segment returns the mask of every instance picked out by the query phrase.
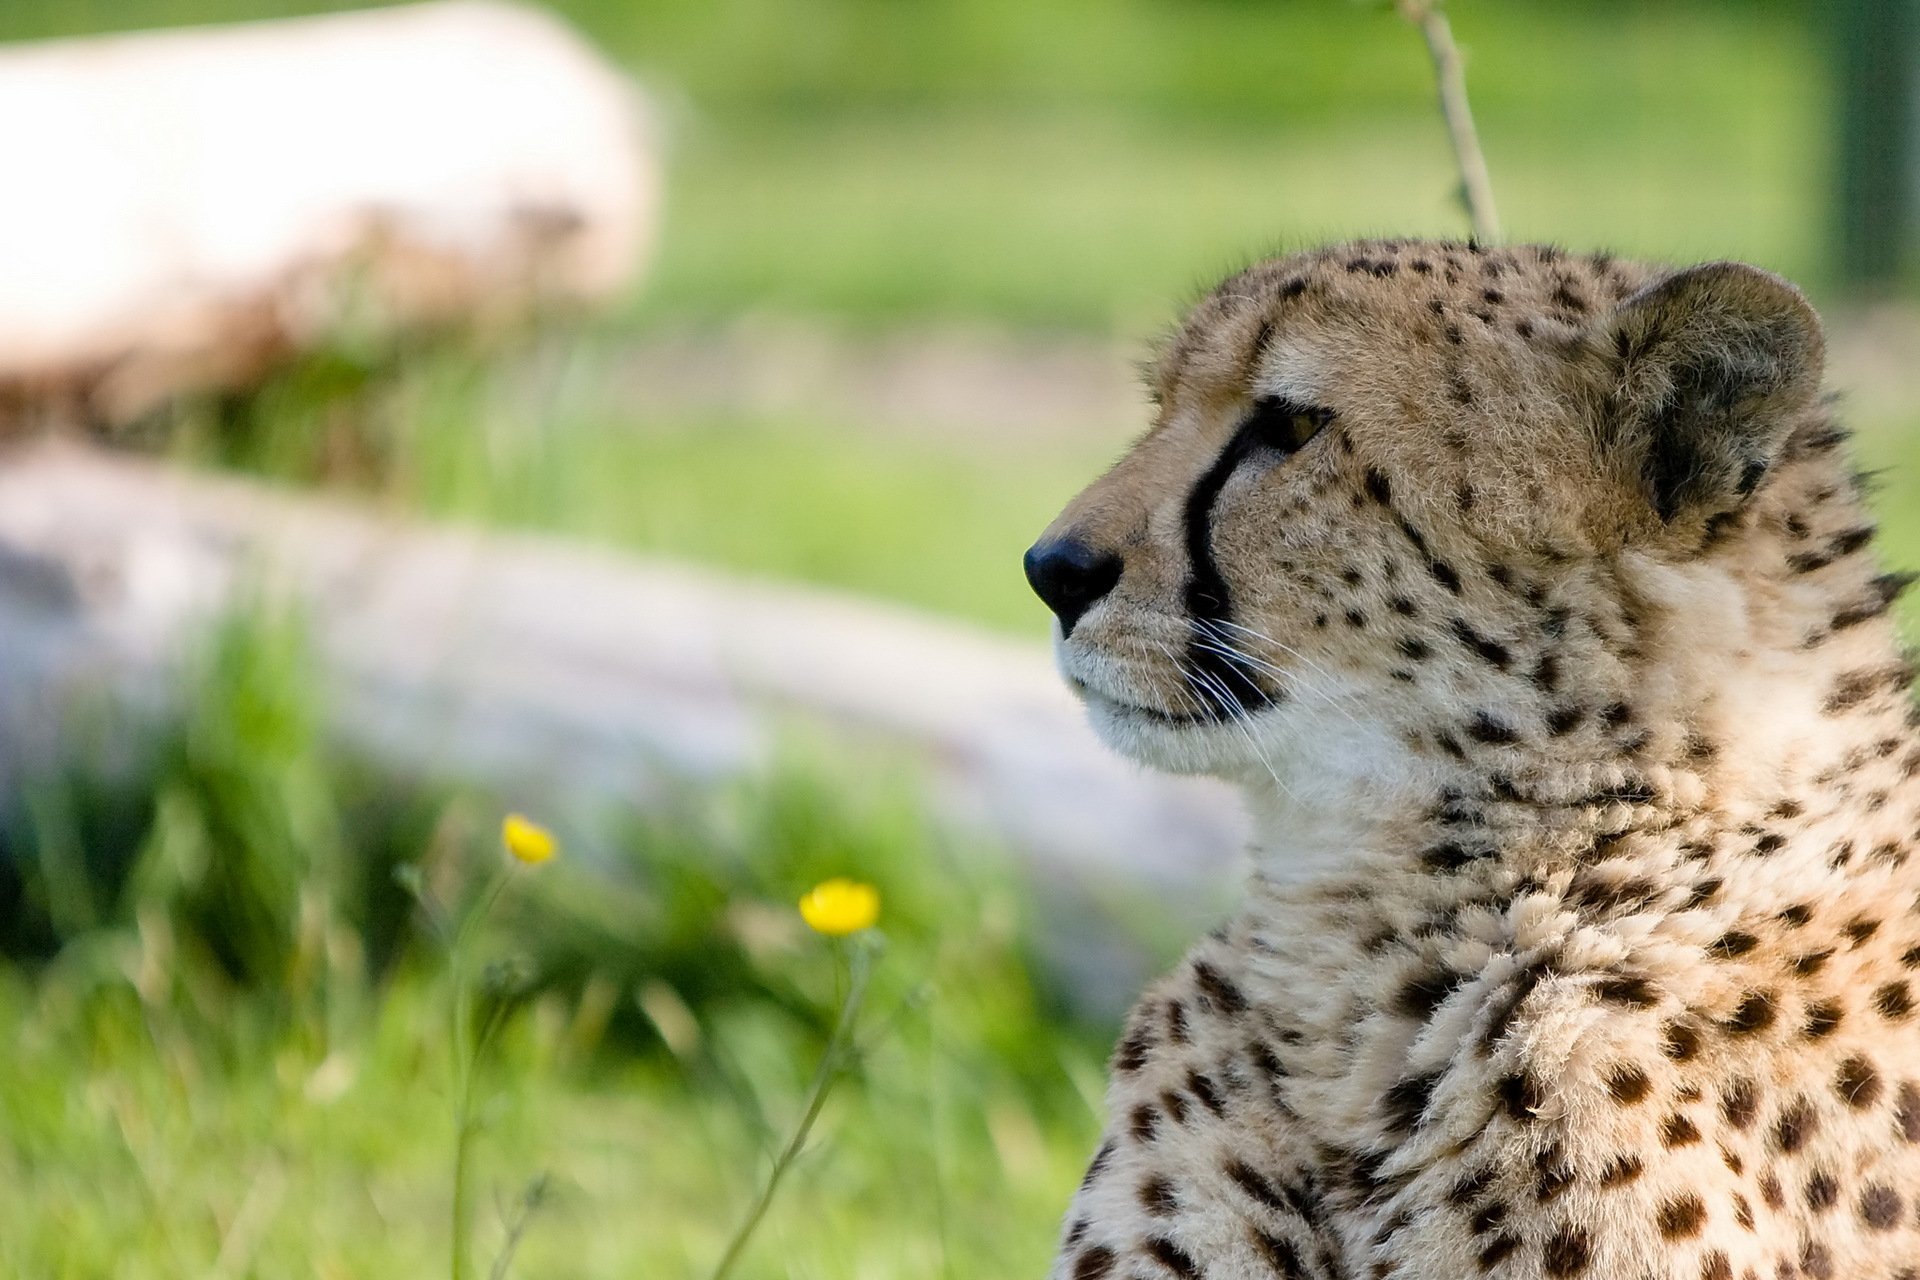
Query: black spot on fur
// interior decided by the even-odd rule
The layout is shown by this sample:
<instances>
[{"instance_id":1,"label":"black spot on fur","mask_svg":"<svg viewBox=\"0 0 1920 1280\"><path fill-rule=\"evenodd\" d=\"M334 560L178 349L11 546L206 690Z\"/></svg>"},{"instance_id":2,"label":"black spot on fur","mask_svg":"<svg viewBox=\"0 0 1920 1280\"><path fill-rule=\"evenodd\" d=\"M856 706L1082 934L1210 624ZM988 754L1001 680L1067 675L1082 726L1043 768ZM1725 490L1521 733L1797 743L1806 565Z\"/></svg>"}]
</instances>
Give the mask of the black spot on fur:
<instances>
[{"instance_id":1,"label":"black spot on fur","mask_svg":"<svg viewBox=\"0 0 1920 1280\"><path fill-rule=\"evenodd\" d=\"M1635 1008L1648 1008L1658 1003L1658 995L1646 979L1638 976L1618 976L1605 979L1595 984L1594 992L1602 1000Z\"/></svg>"},{"instance_id":2,"label":"black spot on fur","mask_svg":"<svg viewBox=\"0 0 1920 1280\"><path fill-rule=\"evenodd\" d=\"M1842 631L1885 615L1900 595L1910 587L1917 576L1909 573L1891 573L1877 576L1870 582L1868 598L1835 612L1829 624L1832 631Z\"/></svg>"},{"instance_id":3,"label":"black spot on fur","mask_svg":"<svg viewBox=\"0 0 1920 1280\"><path fill-rule=\"evenodd\" d=\"M1632 1063L1621 1063L1611 1069L1607 1078L1608 1092L1615 1101L1630 1105L1642 1101L1651 1090L1651 1082L1645 1071Z\"/></svg>"},{"instance_id":4,"label":"black spot on fur","mask_svg":"<svg viewBox=\"0 0 1920 1280\"><path fill-rule=\"evenodd\" d=\"M1188 1075L1186 1082L1187 1087L1215 1117L1224 1117L1224 1108L1216 1085L1211 1077L1196 1070L1191 1070Z\"/></svg>"},{"instance_id":5,"label":"black spot on fur","mask_svg":"<svg viewBox=\"0 0 1920 1280\"><path fill-rule=\"evenodd\" d=\"M1586 713L1584 708L1576 706L1555 707L1549 711L1546 718L1546 724L1550 735L1556 737L1564 736L1578 726L1584 718Z\"/></svg>"},{"instance_id":6,"label":"black spot on fur","mask_svg":"<svg viewBox=\"0 0 1920 1280\"><path fill-rule=\"evenodd\" d=\"M1904 1202L1899 1193L1884 1184L1870 1184L1861 1194L1858 1204L1859 1217L1871 1228L1877 1231L1887 1231L1893 1229L1899 1222L1903 1214Z\"/></svg>"},{"instance_id":7,"label":"black spot on fur","mask_svg":"<svg viewBox=\"0 0 1920 1280\"><path fill-rule=\"evenodd\" d=\"M1443 1070L1438 1069L1403 1079L1388 1088L1382 1098L1382 1110L1390 1130L1403 1133L1416 1129L1430 1102L1433 1091L1443 1074Z\"/></svg>"},{"instance_id":8,"label":"black spot on fur","mask_svg":"<svg viewBox=\"0 0 1920 1280\"><path fill-rule=\"evenodd\" d=\"M1827 1000L1814 1003L1808 1007L1800 1031L1801 1036L1810 1040L1821 1040L1831 1035L1840 1026L1844 1016L1842 1008L1836 1001Z\"/></svg>"},{"instance_id":9,"label":"black spot on fur","mask_svg":"<svg viewBox=\"0 0 1920 1280\"><path fill-rule=\"evenodd\" d=\"M1115 1252L1104 1246L1093 1246L1078 1255L1074 1263L1072 1273L1074 1280L1102 1280L1111 1273L1116 1261Z\"/></svg>"},{"instance_id":10,"label":"black spot on fur","mask_svg":"<svg viewBox=\"0 0 1920 1280\"><path fill-rule=\"evenodd\" d=\"M1775 1124L1772 1135L1773 1146L1783 1154L1793 1154L1802 1148L1811 1138L1819 1126L1818 1114L1808 1100L1803 1097L1795 1100L1781 1115Z\"/></svg>"},{"instance_id":11,"label":"black spot on fur","mask_svg":"<svg viewBox=\"0 0 1920 1280\"><path fill-rule=\"evenodd\" d=\"M1750 933L1740 930L1729 930L1713 943L1709 949L1712 955L1718 959L1728 959L1743 956L1752 951L1758 944L1758 939Z\"/></svg>"},{"instance_id":12,"label":"black spot on fur","mask_svg":"<svg viewBox=\"0 0 1920 1280\"><path fill-rule=\"evenodd\" d=\"M1824 949L1802 954L1792 962L1793 972L1801 978L1816 976L1824 967L1833 954L1832 949Z\"/></svg>"},{"instance_id":13,"label":"black spot on fur","mask_svg":"<svg viewBox=\"0 0 1920 1280\"><path fill-rule=\"evenodd\" d=\"M1677 1020L1667 1023L1663 1030L1662 1053L1673 1061L1687 1061L1697 1056L1701 1047L1701 1037L1698 1029L1688 1023Z\"/></svg>"},{"instance_id":14,"label":"black spot on fur","mask_svg":"<svg viewBox=\"0 0 1920 1280\"><path fill-rule=\"evenodd\" d=\"M1450 626L1460 643L1486 662L1503 671L1508 669L1511 663L1511 655L1506 647L1478 632L1471 624L1460 618L1451 619Z\"/></svg>"},{"instance_id":15,"label":"black spot on fur","mask_svg":"<svg viewBox=\"0 0 1920 1280\"><path fill-rule=\"evenodd\" d=\"M1773 995L1766 992L1752 992L1745 996L1723 1025L1730 1032L1737 1035L1757 1034L1770 1028L1777 1019L1777 1009Z\"/></svg>"},{"instance_id":16,"label":"black spot on fur","mask_svg":"<svg viewBox=\"0 0 1920 1280\"><path fill-rule=\"evenodd\" d=\"M1438 871L1456 871L1470 863L1494 857L1494 849L1482 846L1466 846L1452 841L1427 848L1420 854L1420 861L1428 868Z\"/></svg>"},{"instance_id":17,"label":"black spot on fur","mask_svg":"<svg viewBox=\"0 0 1920 1280\"><path fill-rule=\"evenodd\" d=\"M1723 1091L1721 1101L1721 1114L1728 1124L1739 1130L1745 1130L1751 1127L1757 1117L1759 1098L1757 1086L1751 1078L1738 1077L1728 1083Z\"/></svg>"},{"instance_id":18,"label":"black spot on fur","mask_svg":"<svg viewBox=\"0 0 1920 1280\"><path fill-rule=\"evenodd\" d=\"M1213 965L1205 961L1197 961L1194 966L1194 976L1201 992L1221 1011L1230 1014L1244 1012L1248 1006L1246 999L1237 986L1228 979Z\"/></svg>"},{"instance_id":19,"label":"black spot on fur","mask_svg":"<svg viewBox=\"0 0 1920 1280\"><path fill-rule=\"evenodd\" d=\"M1477 713L1466 729L1467 735L1478 742L1490 744L1509 744L1518 740L1518 736L1510 726L1496 719L1490 713L1484 712Z\"/></svg>"},{"instance_id":20,"label":"black spot on fur","mask_svg":"<svg viewBox=\"0 0 1920 1280\"><path fill-rule=\"evenodd\" d=\"M1241 1160L1235 1159L1226 1166L1225 1173L1252 1199L1272 1209L1287 1209L1288 1202L1268 1178Z\"/></svg>"},{"instance_id":21,"label":"black spot on fur","mask_svg":"<svg viewBox=\"0 0 1920 1280\"><path fill-rule=\"evenodd\" d=\"M1591 1258L1591 1245L1586 1231L1572 1226L1564 1226L1547 1239L1542 1248L1542 1264L1545 1275L1559 1280L1580 1275L1586 1270Z\"/></svg>"},{"instance_id":22,"label":"black spot on fur","mask_svg":"<svg viewBox=\"0 0 1920 1280\"><path fill-rule=\"evenodd\" d=\"M1112 1155L1113 1149L1112 1142L1105 1142L1098 1148L1085 1173L1081 1185L1082 1191L1091 1186L1099 1179Z\"/></svg>"},{"instance_id":23,"label":"black spot on fur","mask_svg":"<svg viewBox=\"0 0 1920 1280\"><path fill-rule=\"evenodd\" d=\"M1418 1020L1428 1019L1460 981L1461 975L1451 969L1440 968L1420 972L1406 982L1395 996L1393 1007L1400 1015Z\"/></svg>"},{"instance_id":24,"label":"black spot on fur","mask_svg":"<svg viewBox=\"0 0 1920 1280\"><path fill-rule=\"evenodd\" d=\"M1152 1175L1142 1184L1138 1196L1142 1209L1151 1216L1161 1217L1170 1216L1179 1209L1179 1201L1171 1181L1160 1175Z\"/></svg>"},{"instance_id":25,"label":"black spot on fur","mask_svg":"<svg viewBox=\"0 0 1920 1280\"><path fill-rule=\"evenodd\" d=\"M1253 1232L1254 1243L1269 1266L1281 1280L1312 1280L1297 1250L1291 1242L1276 1237L1261 1229L1255 1228Z\"/></svg>"},{"instance_id":26,"label":"black spot on fur","mask_svg":"<svg viewBox=\"0 0 1920 1280\"><path fill-rule=\"evenodd\" d=\"M1152 1258L1182 1280L1201 1280L1202 1272L1195 1260L1178 1245L1165 1237L1156 1237L1146 1241L1145 1249Z\"/></svg>"},{"instance_id":27,"label":"black spot on fur","mask_svg":"<svg viewBox=\"0 0 1920 1280\"><path fill-rule=\"evenodd\" d=\"M1689 1118L1679 1113L1675 1113L1668 1116L1662 1124L1661 1137L1663 1145L1670 1149L1698 1143L1701 1139L1700 1131Z\"/></svg>"},{"instance_id":28,"label":"black spot on fur","mask_svg":"<svg viewBox=\"0 0 1920 1280\"><path fill-rule=\"evenodd\" d=\"M1603 1169L1599 1181L1602 1187L1612 1187L1624 1185L1640 1177L1645 1168L1643 1162L1639 1156L1625 1154L1614 1157Z\"/></svg>"},{"instance_id":29,"label":"black spot on fur","mask_svg":"<svg viewBox=\"0 0 1920 1280\"><path fill-rule=\"evenodd\" d=\"M1656 794L1649 782L1643 778L1631 777L1613 786L1598 790L1581 803L1598 806L1616 803L1624 803L1632 805L1642 805L1650 803L1656 798Z\"/></svg>"},{"instance_id":30,"label":"black spot on fur","mask_svg":"<svg viewBox=\"0 0 1920 1280\"><path fill-rule=\"evenodd\" d=\"M1143 1065L1152 1043L1151 1027L1144 1023L1139 1023L1129 1030L1116 1049L1113 1064L1113 1069L1123 1074L1133 1073Z\"/></svg>"},{"instance_id":31,"label":"black spot on fur","mask_svg":"<svg viewBox=\"0 0 1920 1280\"><path fill-rule=\"evenodd\" d=\"M1874 936L1882 926L1880 921L1864 917L1859 917L1848 922L1842 931L1852 945L1857 947Z\"/></svg>"},{"instance_id":32,"label":"black spot on fur","mask_svg":"<svg viewBox=\"0 0 1920 1280\"><path fill-rule=\"evenodd\" d=\"M1482 1270L1489 1271L1513 1254L1519 1247L1519 1241L1511 1235L1503 1233L1487 1244L1479 1253L1477 1261Z\"/></svg>"},{"instance_id":33,"label":"black spot on fur","mask_svg":"<svg viewBox=\"0 0 1920 1280\"><path fill-rule=\"evenodd\" d=\"M1881 1077L1871 1061L1863 1055L1856 1054L1844 1060L1835 1077L1835 1090L1849 1107L1858 1110L1870 1107L1881 1095L1883 1088Z\"/></svg>"},{"instance_id":34,"label":"black spot on fur","mask_svg":"<svg viewBox=\"0 0 1920 1280\"><path fill-rule=\"evenodd\" d=\"M1493 1168L1484 1166L1466 1174L1454 1183L1447 1193L1448 1202L1458 1208L1463 1208L1475 1202L1494 1180L1495 1172Z\"/></svg>"},{"instance_id":35,"label":"black spot on fur","mask_svg":"<svg viewBox=\"0 0 1920 1280\"><path fill-rule=\"evenodd\" d=\"M1670 1240L1690 1238L1698 1234L1707 1216L1705 1204L1697 1194L1687 1192L1661 1204L1656 1214L1656 1223L1663 1237Z\"/></svg>"},{"instance_id":36,"label":"black spot on fur","mask_svg":"<svg viewBox=\"0 0 1920 1280\"><path fill-rule=\"evenodd\" d=\"M1544 1103L1544 1096L1538 1084L1529 1073L1523 1071L1504 1076L1496 1086L1497 1096L1509 1116L1516 1121L1531 1122Z\"/></svg>"}]
</instances>

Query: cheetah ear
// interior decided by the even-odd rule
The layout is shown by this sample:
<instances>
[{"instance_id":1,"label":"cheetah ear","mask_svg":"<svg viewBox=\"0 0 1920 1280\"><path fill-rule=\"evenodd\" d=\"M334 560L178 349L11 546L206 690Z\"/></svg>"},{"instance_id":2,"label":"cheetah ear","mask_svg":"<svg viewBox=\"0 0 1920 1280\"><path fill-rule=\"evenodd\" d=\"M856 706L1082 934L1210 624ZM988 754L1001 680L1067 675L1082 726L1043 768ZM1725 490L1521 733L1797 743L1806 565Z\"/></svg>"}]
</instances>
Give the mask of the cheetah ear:
<instances>
[{"instance_id":1,"label":"cheetah ear","mask_svg":"<svg viewBox=\"0 0 1920 1280\"><path fill-rule=\"evenodd\" d=\"M1782 278L1755 267L1733 262L1713 262L1682 270L1624 300L1609 318L1615 383L1610 428L1615 449L1637 462L1638 476L1653 507L1665 523L1686 511L1712 513L1731 509L1758 486L1779 457L1796 412L1819 395L1824 345L1818 318L1800 291Z\"/></svg>"}]
</instances>

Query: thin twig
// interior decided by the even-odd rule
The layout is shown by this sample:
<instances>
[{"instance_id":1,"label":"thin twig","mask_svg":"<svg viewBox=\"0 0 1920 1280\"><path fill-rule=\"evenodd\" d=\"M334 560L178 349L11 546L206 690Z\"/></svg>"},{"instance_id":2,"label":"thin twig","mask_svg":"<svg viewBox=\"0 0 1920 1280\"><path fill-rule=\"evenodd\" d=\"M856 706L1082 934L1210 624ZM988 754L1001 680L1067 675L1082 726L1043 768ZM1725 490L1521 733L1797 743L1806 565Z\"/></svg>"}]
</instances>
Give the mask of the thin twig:
<instances>
[{"instance_id":1,"label":"thin twig","mask_svg":"<svg viewBox=\"0 0 1920 1280\"><path fill-rule=\"evenodd\" d=\"M1400 16L1420 29L1436 72L1439 102L1461 178L1462 194L1476 243L1489 246L1498 242L1501 234L1490 179L1471 114L1460 53L1439 0L1395 0Z\"/></svg>"}]
</instances>

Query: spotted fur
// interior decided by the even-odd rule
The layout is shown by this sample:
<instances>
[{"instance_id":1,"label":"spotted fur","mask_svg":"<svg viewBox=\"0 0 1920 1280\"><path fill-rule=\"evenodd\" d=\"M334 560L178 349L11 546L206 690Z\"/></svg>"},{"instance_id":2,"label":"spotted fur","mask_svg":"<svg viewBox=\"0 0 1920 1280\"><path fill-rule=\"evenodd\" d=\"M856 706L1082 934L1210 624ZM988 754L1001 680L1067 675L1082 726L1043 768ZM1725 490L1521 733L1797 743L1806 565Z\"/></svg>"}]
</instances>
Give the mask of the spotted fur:
<instances>
[{"instance_id":1,"label":"spotted fur","mask_svg":"<svg viewBox=\"0 0 1920 1280\"><path fill-rule=\"evenodd\" d=\"M1109 742L1146 763L1240 782L1256 822L1255 868L1240 911L1136 1006L1113 1059L1106 1140L1071 1208L1054 1276L1064 1279L1555 1280L1913 1280L1920 1272L1920 744L1889 610L1905 579L1885 573L1821 383L1820 325L1793 286L1751 267L1716 263L1681 271L1542 249L1367 241L1262 264L1221 284L1168 344L1155 370L1156 427L1050 529L1124 565L1059 645L1062 666ZM1255 423L1281 413L1294 437Z\"/></svg>"}]
</instances>

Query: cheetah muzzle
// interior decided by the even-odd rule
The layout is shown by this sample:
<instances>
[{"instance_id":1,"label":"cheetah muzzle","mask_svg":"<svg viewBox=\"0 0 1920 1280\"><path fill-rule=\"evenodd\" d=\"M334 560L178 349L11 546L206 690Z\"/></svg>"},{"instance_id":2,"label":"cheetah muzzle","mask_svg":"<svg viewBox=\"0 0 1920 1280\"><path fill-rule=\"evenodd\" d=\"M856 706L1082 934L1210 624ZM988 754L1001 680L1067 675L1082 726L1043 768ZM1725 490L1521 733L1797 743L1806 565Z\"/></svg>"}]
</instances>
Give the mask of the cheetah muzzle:
<instances>
[{"instance_id":1,"label":"cheetah muzzle","mask_svg":"<svg viewBox=\"0 0 1920 1280\"><path fill-rule=\"evenodd\" d=\"M1106 741L1141 762L1240 783L1255 821L1254 868L1240 911L1137 1004L1112 1059L1108 1129L1067 1218L1056 1278L1459 1280L1470 1277L1720 1280L1915 1280L1920 1264L1920 746L1889 610L1907 579L1877 567L1860 489L1822 389L1820 322L1796 288L1761 269L1722 262L1675 270L1554 250L1366 241L1262 264L1219 285L1167 343L1152 374L1155 426L1113 469L1073 501L1028 554L1027 576L1058 619L1058 660Z\"/></svg>"}]
</instances>

